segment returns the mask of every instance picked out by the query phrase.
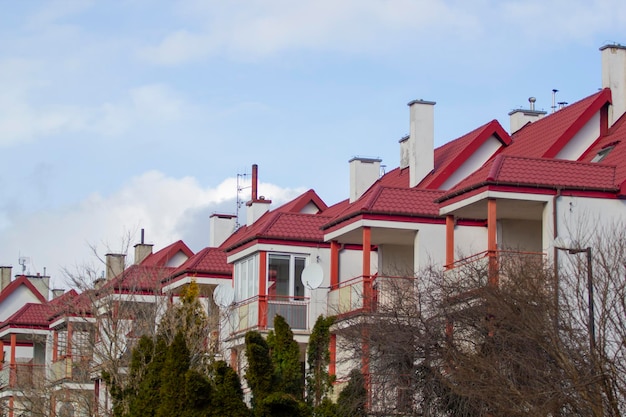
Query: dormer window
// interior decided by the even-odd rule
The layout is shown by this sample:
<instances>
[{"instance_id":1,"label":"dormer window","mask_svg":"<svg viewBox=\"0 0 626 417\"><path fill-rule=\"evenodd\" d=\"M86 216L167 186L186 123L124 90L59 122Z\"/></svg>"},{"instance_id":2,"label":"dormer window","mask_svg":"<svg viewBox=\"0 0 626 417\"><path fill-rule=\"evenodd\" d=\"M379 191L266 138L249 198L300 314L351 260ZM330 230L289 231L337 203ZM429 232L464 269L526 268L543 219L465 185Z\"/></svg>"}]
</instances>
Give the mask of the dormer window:
<instances>
[{"instance_id":1,"label":"dormer window","mask_svg":"<svg viewBox=\"0 0 626 417\"><path fill-rule=\"evenodd\" d=\"M606 146L605 146L600 150L598 152L591 161L593 163L601 162L615 147L619 142L618 141L607 144Z\"/></svg>"}]
</instances>

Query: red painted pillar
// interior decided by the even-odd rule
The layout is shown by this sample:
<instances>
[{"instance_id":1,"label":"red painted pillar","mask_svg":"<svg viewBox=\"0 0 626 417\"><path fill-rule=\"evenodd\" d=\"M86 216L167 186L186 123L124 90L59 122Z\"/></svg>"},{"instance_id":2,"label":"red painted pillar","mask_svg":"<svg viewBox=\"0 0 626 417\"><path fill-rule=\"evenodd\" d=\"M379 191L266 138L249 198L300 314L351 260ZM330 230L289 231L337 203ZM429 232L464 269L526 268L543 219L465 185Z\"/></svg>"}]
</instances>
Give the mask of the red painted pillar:
<instances>
[{"instance_id":1,"label":"red painted pillar","mask_svg":"<svg viewBox=\"0 0 626 417\"><path fill-rule=\"evenodd\" d=\"M330 256L330 282L331 290L337 287L339 283L339 250L340 246L337 241L330 241L330 248L331 251Z\"/></svg>"},{"instance_id":2,"label":"red painted pillar","mask_svg":"<svg viewBox=\"0 0 626 417\"><path fill-rule=\"evenodd\" d=\"M267 258L267 254L264 250L259 253L259 286L258 307L258 311L259 329L266 329L267 327Z\"/></svg>"},{"instance_id":3,"label":"red painted pillar","mask_svg":"<svg viewBox=\"0 0 626 417\"><path fill-rule=\"evenodd\" d=\"M16 357L16 334L11 334L10 339L11 346L10 347L10 365L9 386L12 387L15 385L17 376Z\"/></svg>"},{"instance_id":4,"label":"red painted pillar","mask_svg":"<svg viewBox=\"0 0 626 417\"><path fill-rule=\"evenodd\" d=\"M53 342L52 359L53 361L57 361L58 357L58 331L56 330L54 330L53 335Z\"/></svg>"},{"instance_id":5,"label":"red painted pillar","mask_svg":"<svg viewBox=\"0 0 626 417\"><path fill-rule=\"evenodd\" d=\"M487 247L488 253L488 262L489 286L498 286L498 274L497 251L497 221L496 200L492 198L487 200L488 206L487 221L488 243Z\"/></svg>"},{"instance_id":6,"label":"red painted pillar","mask_svg":"<svg viewBox=\"0 0 626 417\"><path fill-rule=\"evenodd\" d=\"M455 246L454 237L454 224L455 220L453 215L447 215L446 218L446 269L451 268L454 261L454 244Z\"/></svg>"},{"instance_id":7,"label":"red painted pillar","mask_svg":"<svg viewBox=\"0 0 626 417\"><path fill-rule=\"evenodd\" d=\"M4 358L4 343L1 339L0 342L0 370L4 369L3 368Z\"/></svg>"},{"instance_id":8,"label":"red painted pillar","mask_svg":"<svg viewBox=\"0 0 626 417\"><path fill-rule=\"evenodd\" d=\"M363 307L365 311L370 311L372 307L372 293L371 270L371 231L370 227L364 227L362 234L363 249L362 252L362 265L363 287Z\"/></svg>"},{"instance_id":9,"label":"red painted pillar","mask_svg":"<svg viewBox=\"0 0 626 417\"><path fill-rule=\"evenodd\" d=\"M329 374L332 375L336 375L336 334L331 333L330 337L329 350L330 355L329 370Z\"/></svg>"}]
</instances>

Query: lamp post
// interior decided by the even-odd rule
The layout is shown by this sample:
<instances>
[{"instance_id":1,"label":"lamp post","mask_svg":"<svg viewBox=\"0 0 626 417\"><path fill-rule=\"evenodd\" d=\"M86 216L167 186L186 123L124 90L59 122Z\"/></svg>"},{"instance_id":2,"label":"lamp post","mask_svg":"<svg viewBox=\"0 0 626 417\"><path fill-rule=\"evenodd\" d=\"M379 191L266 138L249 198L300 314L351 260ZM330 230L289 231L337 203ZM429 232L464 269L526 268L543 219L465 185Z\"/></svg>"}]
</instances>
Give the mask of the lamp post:
<instances>
[{"instance_id":1,"label":"lamp post","mask_svg":"<svg viewBox=\"0 0 626 417\"><path fill-rule=\"evenodd\" d=\"M589 322L588 326L589 332L590 353L594 356L596 347L595 332L594 299L593 284L592 257L592 247L582 248L568 247L560 242L555 244L554 248L572 254L586 253L587 261L587 281L588 303L588 318Z\"/></svg>"}]
</instances>

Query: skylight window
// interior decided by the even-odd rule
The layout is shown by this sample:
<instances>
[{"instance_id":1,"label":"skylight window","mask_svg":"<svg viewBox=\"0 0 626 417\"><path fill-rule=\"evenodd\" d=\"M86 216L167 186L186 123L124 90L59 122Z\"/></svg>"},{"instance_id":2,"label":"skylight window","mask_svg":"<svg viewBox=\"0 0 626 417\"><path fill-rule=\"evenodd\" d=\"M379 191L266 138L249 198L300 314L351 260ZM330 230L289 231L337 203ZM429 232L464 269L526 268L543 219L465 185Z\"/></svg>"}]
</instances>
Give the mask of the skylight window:
<instances>
[{"instance_id":1,"label":"skylight window","mask_svg":"<svg viewBox=\"0 0 626 417\"><path fill-rule=\"evenodd\" d=\"M600 150L598 152L591 161L593 163L601 162L615 147L615 144L611 144L613 145L608 145Z\"/></svg>"}]
</instances>

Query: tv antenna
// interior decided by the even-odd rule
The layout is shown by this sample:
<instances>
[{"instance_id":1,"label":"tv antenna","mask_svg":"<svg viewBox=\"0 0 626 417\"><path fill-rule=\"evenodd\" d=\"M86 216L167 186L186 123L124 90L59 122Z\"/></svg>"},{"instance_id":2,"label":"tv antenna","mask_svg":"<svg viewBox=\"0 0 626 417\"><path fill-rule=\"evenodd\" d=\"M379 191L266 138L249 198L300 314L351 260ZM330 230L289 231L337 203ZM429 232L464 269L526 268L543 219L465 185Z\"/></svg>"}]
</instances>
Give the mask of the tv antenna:
<instances>
[{"instance_id":1,"label":"tv antenna","mask_svg":"<svg viewBox=\"0 0 626 417\"><path fill-rule=\"evenodd\" d=\"M236 196L237 196L236 201L236 219L235 230L239 229L241 226L239 219L240 211L241 207L244 205L244 201L242 198L242 192L246 189L251 187L251 185L244 186L243 184L247 183L249 174L245 172L243 173L238 173L236 177L236 185L237 189Z\"/></svg>"},{"instance_id":2,"label":"tv antenna","mask_svg":"<svg viewBox=\"0 0 626 417\"><path fill-rule=\"evenodd\" d=\"M22 275L24 275L26 270L26 264L30 261L28 257L25 257L21 256L18 258L18 262L22 267Z\"/></svg>"}]
</instances>

